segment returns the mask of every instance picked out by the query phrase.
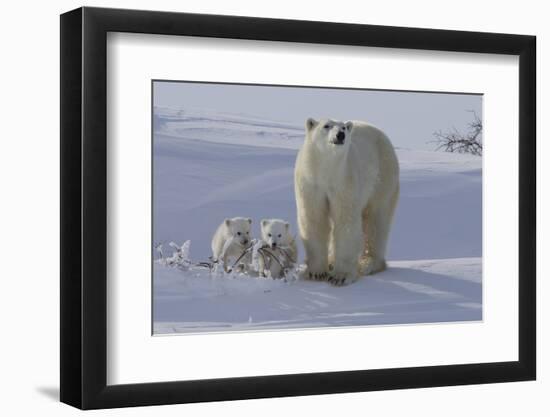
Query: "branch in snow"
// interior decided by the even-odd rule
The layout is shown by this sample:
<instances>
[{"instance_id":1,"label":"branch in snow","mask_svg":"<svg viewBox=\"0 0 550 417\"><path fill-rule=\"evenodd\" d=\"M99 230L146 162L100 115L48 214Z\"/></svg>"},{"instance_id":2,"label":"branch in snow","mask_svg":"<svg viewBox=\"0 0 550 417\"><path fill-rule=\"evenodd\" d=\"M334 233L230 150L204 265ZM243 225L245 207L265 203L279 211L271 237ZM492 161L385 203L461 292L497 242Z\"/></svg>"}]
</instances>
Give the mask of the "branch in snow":
<instances>
[{"instance_id":1,"label":"branch in snow","mask_svg":"<svg viewBox=\"0 0 550 417\"><path fill-rule=\"evenodd\" d=\"M162 243L158 243L155 247L156 250L159 254L159 260L165 259L164 258L163 251L163 247Z\"/></svg>"},{"instance_id":2,"label":"branch in snow","mask_svg":"<svg viewBox=\"0 0 550 417\"><path fill-rule=\"evenodd\" d=\"M234 263L231 270L238 266L237 272L243 272L248 275L251 272L255 272L264 277L282 278L294 280L295 268L288 265L295 265L288 252L291 248L282 247L271 249L267 243L260 239L253 239L248 247L244 249L241 254ZM180 269L186 271L195 266L200 267L208 267L210 271L216 275L224 275L223 265L219 262L204 262L194 263L191 261L190 252L191 241L187 240L181 246L174 242L168 244L173 250L172 256L168 257L164 257L162 250L162 244L156 244L155 249L162 255L156 262L163 265ZM222 258L227 250L234 242L234 238L230 238L225 243L220 258ZM275 268L275 273L271 272L271 267Z\"/></svg>"},{"instance_id":3,"label":"branch in snow","mask_svg":"<svg viewBox=\"0 0 550 417\"><path fill-rule=\"evenodd\" d=\"M158 261L165 265L175 267L186 270L190 267L191 263L190 256L190 247L191 243L188 239L180 246L174 242L170 242L168 245L174 249L172 256L167 258L162 258Z\"/></svg>"},{"instance_id":4,"label":"branch in snow","mask_svg":"<svg viewBox=\"0 0 550 417\"><path fill-rule=\"evenodd\" d=\"M190 262L190 248L191 242L190 240L186 240L182 245L180 249L181 254L182 258L189 262Z\"/></svg>"}]
</instances>

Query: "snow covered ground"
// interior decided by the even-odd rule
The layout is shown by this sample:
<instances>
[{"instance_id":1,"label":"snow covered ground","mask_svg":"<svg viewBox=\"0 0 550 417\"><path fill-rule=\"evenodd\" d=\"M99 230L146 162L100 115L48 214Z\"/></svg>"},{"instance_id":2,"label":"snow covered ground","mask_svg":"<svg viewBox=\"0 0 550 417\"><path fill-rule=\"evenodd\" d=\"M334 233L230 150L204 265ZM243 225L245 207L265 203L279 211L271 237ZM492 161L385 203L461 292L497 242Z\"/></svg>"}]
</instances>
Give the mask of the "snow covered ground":
<instances>
[{"instance_id":1,"label":"snow covered ground","mask_svg":"<svg viewBox=\"0 0 550 417\"><path fill-rule=\"evenodd\" d=\"M226 331L260 329L482 320L481 258L482 238L482 194L481 157L397 148L401 169L401 193L389 247L389 270L360 280L351 286L336 288L324 283L295 280L276 280L243 276L211 274L201 267L185 271L154 264L154 333ZM297 232L293 184L293 170L296 153L303 140L303 127L241 115L155 107L154 115L154 243L164 243L165 252L169 253L167 242L191 240L191 257L195 262L208 260L211 236L225 217L245 216L254 218L253 231L258 237L260 219L276 217L290 220L292 231Z\"/></svg>"}]
</instances>

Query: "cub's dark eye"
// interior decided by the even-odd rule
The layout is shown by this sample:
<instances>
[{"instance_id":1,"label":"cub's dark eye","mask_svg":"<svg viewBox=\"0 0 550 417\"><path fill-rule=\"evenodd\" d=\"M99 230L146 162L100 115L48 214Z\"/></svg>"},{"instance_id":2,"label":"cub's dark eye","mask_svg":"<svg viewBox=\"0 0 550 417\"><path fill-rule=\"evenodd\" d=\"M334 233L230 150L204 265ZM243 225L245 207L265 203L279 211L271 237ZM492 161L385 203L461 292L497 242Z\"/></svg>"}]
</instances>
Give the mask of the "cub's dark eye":
<instances>
[{"instance_id":1,"label":"cub's dark eye","mask_svg":"<svg viewBox=\"0 0 550 417\"><path fill-rule=\"evenodd\" d=\"M277 236L280 238L283 236L280 234Z\"/></svg>"},{"instance_id":2,"label":"cub's dark eye","mask_svg":"<svg viewBox=\"0 0 550 417\"><path fill-rule=\"evenodd\" d=\"M329 129L332 127L328 124L327 124L325 125L324 126L325 129Z\"/></svg>"},{"instance_id":3,"label":"cub's dark eye","mask_svg":"<svg viewBox=\"0 0 550 417\"><path fill-rule=\"evenodd\" d=\"M272 237L272 234L270 233L269 232L268 237Z\"/></svg>"},{"instance_id":4,"label":"cub's dark eye","mask_svg":"<svg viewBox=\"0 0 550 417\"><path fill-rule=\"evenodd\" d=\"M247 235L249 235L249 232L246 232Z\"/></svg>"},{"instance_id":5,"label":"cub's dark eye","mask_svg":"<svg viewBox=\"0 0 550 417\"><path fill-rule=\"evenodd\" d=\"M240 237L241 233L241 232L237 232L237 233Z\"/></svg>"}]
</instances>

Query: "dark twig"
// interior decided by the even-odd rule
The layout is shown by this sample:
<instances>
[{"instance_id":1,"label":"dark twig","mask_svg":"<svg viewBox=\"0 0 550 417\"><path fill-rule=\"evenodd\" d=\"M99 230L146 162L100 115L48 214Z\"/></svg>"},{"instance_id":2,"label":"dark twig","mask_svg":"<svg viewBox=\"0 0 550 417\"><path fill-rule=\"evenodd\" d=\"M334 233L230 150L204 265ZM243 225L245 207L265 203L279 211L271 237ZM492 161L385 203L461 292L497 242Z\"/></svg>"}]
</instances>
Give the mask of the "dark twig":
<instances>
[{"instance_id":1,"label":"dark twig","mask_svg":"<svg viewBox=\"0 0 550 417\"><path fill-rule=\"evenodd\" d=\"M279 264L282 269L284 267L278 258L273 252L266 248L260 248L259 252L260 251L265 251L271 258L275 259L278 264Z\"/></svg>"},{"instance_id":2,"label":"dark twig","mask_svg":"<svg viewBox=\"0 0 550 417\"><path fill-rule=\"evenodd\" d=\"M451 131L447 131L445 132L440 130L433 133L435 140L437 144L436 150L440 150L442 149L447 152L466 153L481 156L483 150L482 133L483 127L482 122L478 115L473 111L474 121L468 124L469 130L465 133L461 133L455 128Z\"/></svg>"}]
</instances>

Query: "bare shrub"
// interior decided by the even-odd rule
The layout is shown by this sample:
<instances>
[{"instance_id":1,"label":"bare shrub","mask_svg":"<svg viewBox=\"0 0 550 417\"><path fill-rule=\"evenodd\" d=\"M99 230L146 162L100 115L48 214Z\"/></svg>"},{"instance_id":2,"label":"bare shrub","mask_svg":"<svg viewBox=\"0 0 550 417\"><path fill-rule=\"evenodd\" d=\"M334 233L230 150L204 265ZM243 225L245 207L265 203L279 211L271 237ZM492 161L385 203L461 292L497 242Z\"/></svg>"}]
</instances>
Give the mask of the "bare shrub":
<instances>
[{"instance_id":1,"label":"bare shrub","mask_svg":"<svg viewBox=\"0 0 550 417\"><path fill-rule=\"evenodd\" d=\"M478 115L473 111L474 120L468 124L468 131L463 133L454 128L450 131L442 131L440 130L433 133L437 145L436 150L440 150L442 149L447 152L464 153L480 156L482 155L483 146L482 139L482 122Z\"/></svg>"}]
</instances>

